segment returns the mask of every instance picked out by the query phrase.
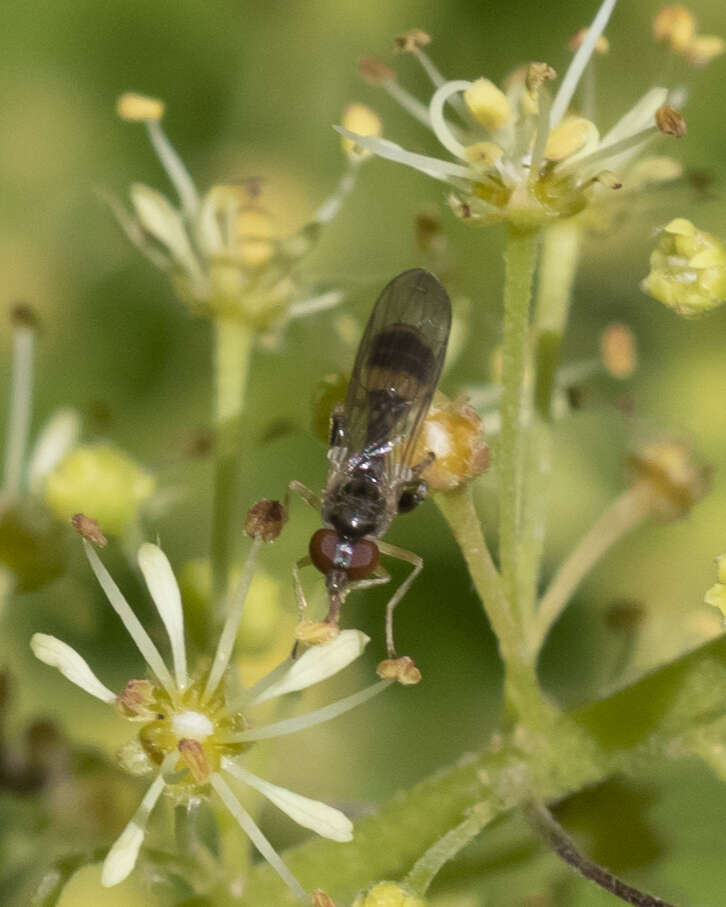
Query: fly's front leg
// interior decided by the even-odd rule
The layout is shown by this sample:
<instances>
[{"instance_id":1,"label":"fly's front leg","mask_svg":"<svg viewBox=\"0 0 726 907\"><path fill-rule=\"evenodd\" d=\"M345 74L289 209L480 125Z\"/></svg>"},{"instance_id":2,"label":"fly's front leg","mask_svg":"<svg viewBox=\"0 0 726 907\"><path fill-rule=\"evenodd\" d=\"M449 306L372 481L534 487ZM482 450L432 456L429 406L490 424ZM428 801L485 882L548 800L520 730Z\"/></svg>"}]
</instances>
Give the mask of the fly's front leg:
<instances>
[{"instance_id":1,"label":"fly's front leg","mask_svg":"<svg viewBox=\"0 0 726 907\"><path fill-rule=\"evenodd\" d=\"M386 609L386 643L388 659L380 663L378 667L379 675L387 679L395 679L405 685L411 685L419 682L421 678L420 672L411 658L407 656L397 657L395 647L393 629L393 615L396 607L423 568L423 559L418 555L405 549L382 542L378 542L379 551L383 554L411 564L413 568L411 572L397 589L387 604Z\"/></svg>"}]
</instances>

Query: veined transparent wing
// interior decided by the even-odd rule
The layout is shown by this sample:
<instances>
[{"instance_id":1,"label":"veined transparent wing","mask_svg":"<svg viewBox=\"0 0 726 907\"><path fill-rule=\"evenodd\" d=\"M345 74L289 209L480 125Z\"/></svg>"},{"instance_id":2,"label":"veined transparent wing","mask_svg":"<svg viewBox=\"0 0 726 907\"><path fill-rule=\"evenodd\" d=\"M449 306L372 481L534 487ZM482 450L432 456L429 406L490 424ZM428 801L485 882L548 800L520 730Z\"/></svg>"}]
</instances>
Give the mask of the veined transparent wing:
<instances>
[{"instance_id":1,"label":"veined transparent wing","mask_svg":"<svg viewBox=\"0 0 726 907\"><path fill-rule=\"evenodd\" d=\"M397 464L409 464L420 428L427 412L441 372L451 324L451 304L445 289L433 275L422 269L410 269L392 279L382 291L371 314L359 347L344 406L343 423L344 442L348 455L385 453Z\"/></svg>"}]
</instances>

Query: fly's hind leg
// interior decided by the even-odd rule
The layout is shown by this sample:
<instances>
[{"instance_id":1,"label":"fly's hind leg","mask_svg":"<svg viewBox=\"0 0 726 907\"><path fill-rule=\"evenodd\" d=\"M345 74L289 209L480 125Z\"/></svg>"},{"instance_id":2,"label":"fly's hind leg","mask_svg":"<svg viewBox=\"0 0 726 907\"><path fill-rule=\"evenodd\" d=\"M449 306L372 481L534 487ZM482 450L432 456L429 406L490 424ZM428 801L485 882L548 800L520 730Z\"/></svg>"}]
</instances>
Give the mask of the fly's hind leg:
<instances>
[{"instance_id":1,"label":"fly's hind leg","mask_svg":"<svg viewBox=\"0 0 726 907\"><path fill-rule=\"evenodd\" d=\"M320 498L310 489L302 483L296 480L291 480L288 485L288 490L296 494L311 507L320 513L322 506Z\"/></svg>"},{"instance_id":2,"label":"fly's hind leg","mask_svg":"<svg viewBox=\"0 0 726 907\"><path fill-rule=\"evenodd\" d=\"M393 630L393 615L396 607L423 568L423 559L418 555L405 549L382 542L378 542L379 551L383 554L411 564L413 568L411 572L397 589L387 604L385 624L386 628L386 643L388 658L379 664L378 669L379 675L385 678L398 680L401 684L408 685L418 683L421 678L420 672L413 661L409 656L398 657L396 653Z\"/></svg>"}]
</instances>

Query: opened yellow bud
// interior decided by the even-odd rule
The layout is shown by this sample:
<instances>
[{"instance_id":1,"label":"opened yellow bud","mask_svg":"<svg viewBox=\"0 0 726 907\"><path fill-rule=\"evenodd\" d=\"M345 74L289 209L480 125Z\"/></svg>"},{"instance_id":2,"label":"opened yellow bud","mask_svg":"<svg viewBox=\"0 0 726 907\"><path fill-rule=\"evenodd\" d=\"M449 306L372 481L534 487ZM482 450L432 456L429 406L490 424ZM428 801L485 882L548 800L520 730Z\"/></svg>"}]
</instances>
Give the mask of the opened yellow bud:
<instances>
[{"instance_id":1,"label":"opened yellow bud","mask_svg":"<svg viewBox=\"0 0 726 907\"><path fill-rule=\"evenodd\" d=\"M165 108L164 102L158 99L134 93L124 93L118 98L116 107L117 115L124 120L135 122L156 121L162 118Z\"/></svg>"},{"instance_id":2,"label":"opened yellow bud","mask_svg":"<svg viewBox=\"0 0 726 907\"><path fill-rule=\"evenodd\" d=\"M353 903L353 907L425 907L426 901L403 886L394 882L378 882L364 894L359 895Z\"/></svg>"},{"instance_id":3,"label":"opened yellow bud","mask_svg":"<svg viewBox=\"0 0 726 907\"><path fill-rule=\"evenodd\" d=\"M473 117L483 126L490 131L496 131L509 121L511 114L509 102L506 96L494 83L487 79L479 78L464 93L464 100Z\"/></svg>"},{"instance_id":4,"label":"opened yellow bud","mask_svg":"<svg viewBox=\"0 0 726 907\"><path fill-rule=\"evenodd\" d=\"M341 123L346 130L362 136L382 136L383 128L381 119L373 109L362 103L355 102L348 105L343 112ZM370 156L371 152L356 145L354 141L345 136L341 136L341 146L344 152L353 160L361 160Z\"/></svg>"},{"instance_id":5,"label":"opened yellow bud","mask_svg":"<svg viewBox=\"0 0 726 907\"><path fill-rule=\"evenodd\" d=\"M137 519L140 505L153 494L155 482L152 476L122 452L107 444L80 445L73 449L48 476L44 490L44 498L48 507L59 519L66 521L79 512L91 514L109 535L121 534L133 526Z\"/></svg>"},{"instance_id":6,"label":"opened yellow bud","mask_svg":"<svg viewBox=\"0 0 726 907\"><path fill-rule=\"evenodd\" d=\"M721 37L714 35L696 35L688 45L685 51L685 54L690 63L695 66L704 66L716 57L722 54L726 49L726 43Z\"/></svg>"},{"instance_id":7,"label":"opened yellow bud","mask_svg":"<svg viewBox=\"0 0 726 907\"><path fill-rule=\"evenodd\" d=\"M683 218L677 218L670 222L664 229L650 258L650 272L640 285L643 292L685 317L695 317L717 308L726 300L726 248L718 238L695 227L693 223Z\"/></svg>"},{"instance_id":8,"label":"opened yellow bud","mask_svg":"<svg viewBox=\"0 0 726 907\"><path fill-rule=\"evenodd\" d=\"M681 4L671 4L661 8L654 18L653 23L653 33L656 41L668 43L672 50L681 54L689 45L695 34L696 23L694 17L688 8Z\"/></svg>"},{"instance_id":9,"label":"opened yellow bud","mask_svg":"<svg viewBox=\"0 0 726 907\"><path fill-rule=\"evenodd\" d=\"M504 153L502 148L494 142L481 141L466 147L466 158L476 167L484 170L492 168L502 158Z\"/></svg>"},{"instance_id":10,"label":"opened yellow bud","mask_svg":"<svg viewBox=\"0 0 726 907\"><path fill-rule=\"evenodd\" d=\"M425 420L418 443L416 459L421 460L433 453L434 458L430 465L423 471L422 476L432 491L449 491L481 474L488 468L490 460L488 447L482 436L481 419L474 409L462 400L449 401L440 393Z\"/></svg>"},{"instance_id":11,"label":"opened yellow bud","mask_svg":"<svg viewBox=\"0 0 726 907\"><path fill-rule=\"evenodd\" d=\"M568 45L570 50L575 51L581 46L589 30L588 28L582 28L570 38ZM597 39L595 45L595 52L603 55L608 53L610 48L609 41L602 33Z\"/></svg>"},{"instance_id":12,"label":"opened yellow bud","mask_svg":"<svg viewBox=\"0 0 726 907\"><path fill-rule=\"evenodd\" d=\"M567 116L549 134L544 154L548 160L555 162L563 160L581 150L589 143L596 143L598 139L598 130L594 123L584 117Z\"/></svg>"}]
</instances>

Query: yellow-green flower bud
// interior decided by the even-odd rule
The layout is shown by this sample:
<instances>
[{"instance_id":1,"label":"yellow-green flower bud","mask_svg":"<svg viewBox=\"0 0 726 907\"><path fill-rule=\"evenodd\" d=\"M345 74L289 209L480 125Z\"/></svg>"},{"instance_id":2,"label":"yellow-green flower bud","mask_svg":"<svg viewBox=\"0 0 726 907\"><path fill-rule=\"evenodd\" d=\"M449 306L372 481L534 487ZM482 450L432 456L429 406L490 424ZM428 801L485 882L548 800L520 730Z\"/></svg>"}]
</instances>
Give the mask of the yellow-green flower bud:
<instances>
[{"instance_id":1,"label":"yellow-green flower bud","mask_svg":"<svg viewBox=\"0 0 726 907\"><path fill-rule=\"evenodd\" d=\"M43 492L44 500L51 512L65 522L78 512L90 514L110 536L122 534L136 522L140 505L154 493L155 479L127 455L108 444L79 445L71 450L47 478Z\"/></svg>"},{"instance_id":2,"label":"yellow-green flower bud","mask_svg":"<svg viewBox=\"0 0 726 907\"><path fill-rule=\"evenodd\" d=\"M665 227L650 258L650 273L640 284L642 291L685 317L694 317L715 309L726 300L726 248L718 238L697 228L688 219L676 218Z\"/></svg>"},{"instance_id":3,"label":"yellow-green flower bud","mask_svg":"<svg viewBox=\"0 0 726 907\"><path fill-rule=\"evenodd\" d=\"M425 907L427 901L395 882L378 882L364 894L359 895L354 902L353 907Z\"/></svg>"}]
</instances>

